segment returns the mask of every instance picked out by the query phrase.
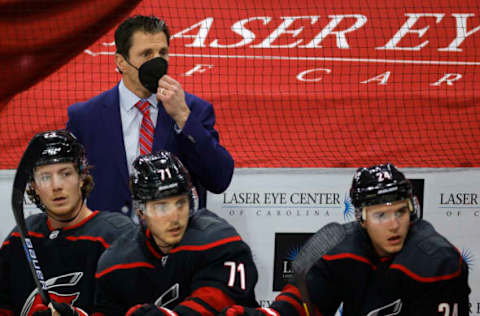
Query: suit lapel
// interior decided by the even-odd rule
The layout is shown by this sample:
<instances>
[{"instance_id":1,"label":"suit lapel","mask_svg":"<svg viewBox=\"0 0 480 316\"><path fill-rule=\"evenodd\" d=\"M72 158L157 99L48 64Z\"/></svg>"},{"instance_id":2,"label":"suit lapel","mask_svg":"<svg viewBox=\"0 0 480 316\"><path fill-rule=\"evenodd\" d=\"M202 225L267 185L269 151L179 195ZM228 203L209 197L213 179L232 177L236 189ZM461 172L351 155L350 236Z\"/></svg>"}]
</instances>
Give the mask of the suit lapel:
<instances>
[{"instance_id":1,"label":"suit lapel","mask_svg":"<svg viewBox=\"0 0 480 316\"><path fill-rule=\"evenodd\" d=\"M167 114L162 104L159 100L158 105L158 112L156 125L155 130L154 141L152 151L155 152L161 149L165 149L170 150L168 144L172 143L172 139L174 136L174 122L172 118Z\"/></svg>"},{"instance_id":2,"label":"suit lapel","mask_svg":"<svg viewBox=\"0 0 480 316\"><path fill-rule=\"evenodd\" d=\"M118 163L117 167L121 174L122 179L128 182L128 168L126 158L126 152L124 142L121 119L119 97L118 85L112 89L107 98L106 98L101 110L101 121L104 125L102 129L104 131L104 135L98 135L96 136L104 138L103 145L104 143L106 155L111 154L116 158L111 159L112 163Z\"/></svg>"}]
</instances>

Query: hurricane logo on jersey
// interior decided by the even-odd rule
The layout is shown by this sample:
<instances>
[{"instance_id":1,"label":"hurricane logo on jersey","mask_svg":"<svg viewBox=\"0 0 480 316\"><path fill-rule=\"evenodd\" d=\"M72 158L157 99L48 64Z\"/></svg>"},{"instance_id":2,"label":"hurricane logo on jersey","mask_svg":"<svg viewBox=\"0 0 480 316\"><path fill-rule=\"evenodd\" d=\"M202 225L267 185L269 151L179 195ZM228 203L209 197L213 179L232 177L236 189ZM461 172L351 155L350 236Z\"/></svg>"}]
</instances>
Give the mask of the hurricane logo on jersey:
<instances>
[{"instance_id":1,"label":"hurricane logo on jersey","mask_svg":"<svg viewBox=\"0 0 480 316\"><path fill-rule=\"evenodd\" d=\"M179 287L180 287L179 283L176 283L168 289L160 295L160 296L155 302L155 306L165 307L169 304L177 300L180 296L180 292Z\"/></svg>"},{"instance_id":2,"label":"hurricane logo on jersey","mask_svg":"<svg viewBox=\"0 0 480 316\"><path fill-rule=\"evenodd\" d=\"M400 314L402 307L402 303L401 299L397 299L397 300L391 303L374 310L368 313L367 316L391 316Z\"/></svg>"},{"instance_id":3,"label":"hurricane logo on jersey","mask_svg":"<svg viewBox=\"0 0 480 316\"><path fill-rule=\"evenodd\" d=\"M59 303L66 303L71 305L75 303L78 299L80 294L76 288L77 292L69 292L69 287L73 287L78 284L83 275L83 272L75 272L60 276L51 278L46 281L46 289L53 300ZM21 312L20 316L30 316L32 306L43 303L37 289L35 288L31 293L26 300Z\"/></svg>"}]
</instances>

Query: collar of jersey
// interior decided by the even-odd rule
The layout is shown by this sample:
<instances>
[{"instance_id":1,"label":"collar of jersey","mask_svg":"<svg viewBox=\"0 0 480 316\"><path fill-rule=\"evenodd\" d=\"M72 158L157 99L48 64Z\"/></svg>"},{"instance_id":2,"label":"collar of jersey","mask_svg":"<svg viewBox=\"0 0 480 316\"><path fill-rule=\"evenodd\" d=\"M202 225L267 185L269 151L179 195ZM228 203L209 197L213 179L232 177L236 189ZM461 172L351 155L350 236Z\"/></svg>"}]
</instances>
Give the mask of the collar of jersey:
<instances>
[{"instance_id":1,"label":"collar of jersey","mask_svg":"<svg viewBox=\"0 0 480 316\"><path fill-rule=\"evenodd\" d=\"M49 231L59 230L63 230L63 231L75 229L84 225L98 214L100 212L97 210L95 211L94 211L87 217L78 223L74 225L61 228L62 229L54 229L51 224L49 219L47 216L47 224Z\"/></svg>"},{"instance_id":2,"label":"collar of jersey","mask_svg":"<svg viewBox=\"0 0 480 316\"><path fill-rule=\"evenodd\" d=\"M150 229L146 228L145 231L145 240L146 246L150 253L156 257L156 258L160 259L165 255L160 249L155 242L151 233Z\"/></svg>"}]
</instances>

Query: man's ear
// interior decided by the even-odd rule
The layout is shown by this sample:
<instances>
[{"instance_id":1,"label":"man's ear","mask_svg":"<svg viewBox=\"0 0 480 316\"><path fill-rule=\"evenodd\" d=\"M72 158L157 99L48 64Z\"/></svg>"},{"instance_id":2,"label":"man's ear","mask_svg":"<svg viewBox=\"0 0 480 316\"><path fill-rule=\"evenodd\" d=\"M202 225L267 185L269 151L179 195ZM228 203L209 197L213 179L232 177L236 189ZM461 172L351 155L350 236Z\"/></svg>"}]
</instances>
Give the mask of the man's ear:
<instances>
[{"instance_id":1,"label":"man's ear","mask_svg":"<svg viewBox=\"0 0 480 316\"><path fill-rule=\"evenodd\" d=\"M365 224L367 212L366 207L362 207L360 216L360 220L359 221L362 227L365 228Z\"/></svg>"},{"instance_id":2,"label":"man's ear","mask_svg":"<svg viewBox=\"0 0 480 316\"><path fill-rule=\"evenodd\" d=\"M128 64L126 60L123 55L116 53L115 56L115 62L117 67L120 72L121 73L125 72L126 68L127 66L128 68Z\"/></svg>"},{"instance_id":3,"label":"man's ear","mask_svg":"<svg viewBox=\"0 0 480 316\"><path fill-rule=\"evenodd\" d=\"M144 212L142 210L138 209L136 211L138 217L142 220L144 220Z\"/></svg>"},{"instance_id":4,"label":"man's ear","mask_svg":"<svg viewBox=\"0 0 480 316\"><path fill-rule=\"evenodd\" d=\"M27 186L27 190L30 190L36 193L36 188L35 181L31 181Z\"/></svg>"}]
</instances>

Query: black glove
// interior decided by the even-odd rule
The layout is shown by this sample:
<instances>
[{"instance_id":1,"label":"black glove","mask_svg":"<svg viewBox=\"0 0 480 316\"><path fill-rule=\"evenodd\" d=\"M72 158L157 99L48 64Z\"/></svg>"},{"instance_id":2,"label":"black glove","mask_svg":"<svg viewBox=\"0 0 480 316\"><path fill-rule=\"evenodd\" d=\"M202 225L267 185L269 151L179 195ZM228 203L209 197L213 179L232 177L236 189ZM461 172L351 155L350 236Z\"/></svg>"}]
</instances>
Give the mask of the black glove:
<instances>
[{"instance_id":1,"label":"black glove","mask_svg":"<svg viewBox=\"0 0 480 316\"><path fill-rule=\"evenodd\" d=\"M218 314L218 316L270 316L274 315L279 316L281 315L276 311L270 308L266 309L262 308L254 308L246 307L238 305L234 305L224 309L221 313Z\"/></svg>"},{"instance_id":2,"label":"black glove","mask_svg":"<svg viewBox=\"0 0 480 316\"><path fill-rule=\"evenodd\" d=\"M145 304L143 305L139 304L130 308L125 316L178 316L178 314L168 309L161 307L159 307L153 304Z\"/></svg>"},{"instance_id":3,"label":"black glove","mask_svg":"<svg viewBox=\"0 0 480 316\"><path fill-rule=\"evenodd\" d=\"M50 301L55 310L62 316L88 316L88 314L79 308L71 306L71 305L64 303L58 303L54 301ZM32 310L33 313L32 316L52 316L52 312L50 308L49 308L43 304L40 304L33 307Z\"/></svg>"}]
</instances>

